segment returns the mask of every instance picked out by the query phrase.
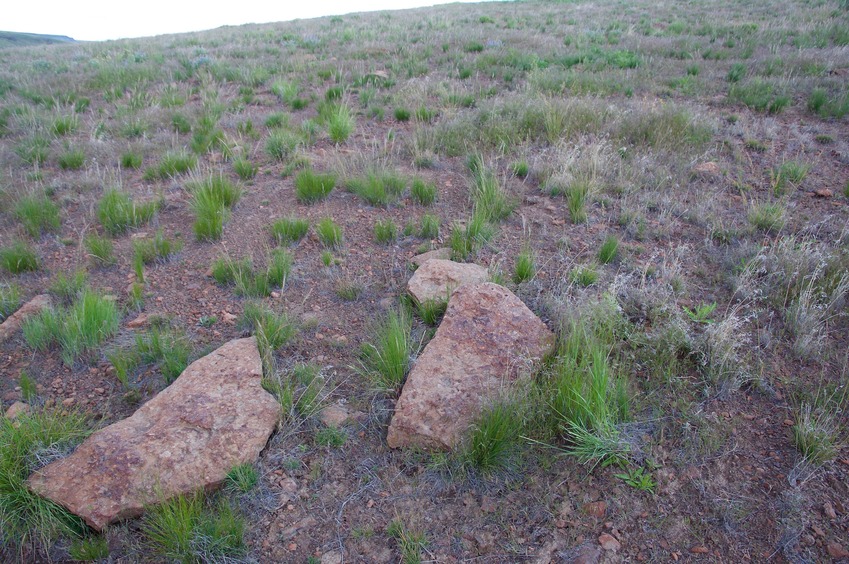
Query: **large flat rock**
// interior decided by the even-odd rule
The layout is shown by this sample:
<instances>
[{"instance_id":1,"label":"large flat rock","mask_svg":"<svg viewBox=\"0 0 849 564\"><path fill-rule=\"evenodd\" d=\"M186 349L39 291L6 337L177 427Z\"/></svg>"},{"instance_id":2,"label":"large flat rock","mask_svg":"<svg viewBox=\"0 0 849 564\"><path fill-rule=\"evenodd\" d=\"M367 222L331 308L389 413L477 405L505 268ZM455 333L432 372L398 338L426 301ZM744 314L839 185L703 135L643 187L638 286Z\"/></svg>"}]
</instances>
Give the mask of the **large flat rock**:
<instances>
[{"instance_id":1,"label":"large flat rock","mask_svg":"<svg viewBox=\"0 0 849 564\"><path fill-rule=\"evenodd\" d=\"M211 489L220 485L234 466L256 460L278 422L281 408L274 398L261 387L262 365L255 338L251 337L232 341L193 363L169 386L127 418L94 433L69 456L42 468L30 477L28 483L33 491L65 507L82 518L97 531L117 520L138 516L146 505L202 488Z\"/></svg>"},{"instance_id":2,"label":"large flat rock","mask_svg":"<svg viewBox=\"0 0 849 564\"><path fill-rule=\"evenodd\" d=\"M414 299L420 303L430 300L447 300L451 292L467 284L475 284L486 282L489 278L489 274L486 268L472 263L459 263L443 259L433 258L423 262L415 272L408 282L407 290Z\"/></svg>"},{"instance_id":3,"label":"large flat rock","mask_svg":"<svg viewBox=\"0 0 849 564\"><path fill-rule=\"evenodd\" d=\"M22 306L14 313L4 320L0 325L0 343L4 342L14 334L19 329L26 318L41 312L52 305L52 298L47 294L42 294L36 296Z\"/></svg>"},{"instance_id":4,"label":"large flat rock","mask_svg":"<svg viewBox=\"0 0 849 564\"><path fill-rule=\"evenodd\" d=\"M517 380L530 375L536 362L554 349L555 337L540 319L506 288L492 283L461 285L451 296L445 316L433 338L416 361L404 386L389 427L387 442L391 448L418 446L427 448L450 449L462 439L486 402Z\"/></svg>"}]
</instances>

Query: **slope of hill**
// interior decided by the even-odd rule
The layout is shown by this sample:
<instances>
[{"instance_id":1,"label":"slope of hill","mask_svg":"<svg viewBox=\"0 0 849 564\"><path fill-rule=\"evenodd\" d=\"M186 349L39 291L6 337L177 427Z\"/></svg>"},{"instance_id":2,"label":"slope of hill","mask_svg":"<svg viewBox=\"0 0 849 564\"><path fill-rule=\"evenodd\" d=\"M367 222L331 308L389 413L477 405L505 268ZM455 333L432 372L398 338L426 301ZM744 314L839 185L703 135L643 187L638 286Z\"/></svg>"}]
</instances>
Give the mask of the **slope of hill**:
<instances>
[{"instance_id":1,"label":"slope of hill","mask_svg":"<svg viewBox=\"0 0 849 564\"><path fill-rule=\"evenodd\" d=\"M73 43L75 39L65 36L53 35L0 31L0 48L30 46L43 44L66 43Z\"/></svg>"},{"instance_id":2,"label":"slope of hill","mask_svg":"<svg viewBox=\"0 0 849 564\"><path fill-rule=\"evenodd\" d=\"M15 424L0 417L0 561L62 561L109 558L113 561L436 562L805 561L844 559L849 545L847 418L849 351L849 15L833 0L549 1L533 0L351 15L145 39L0 50L0 320L37 294L50 294L53 306L0 343L0 397L3 409L32 410ZM158 476L151 476L149 512L97 534L57 506L41 502L24 487L29 473L68 453L88 429L125 419L172 383L190 361L252 332L262 347L264 385L281 403L281 423L255 464L237 468L221 490L158 505ZM558 350L521 385L505 383L451 453L387 446L386 434L404 379L440 326L444 303L415 304L406 294L413 255L433 249L486 268L492 280L512 290L557 336ZM194 414L199 437L208 431L217 414Z\"/></svg>"}]
</instances>

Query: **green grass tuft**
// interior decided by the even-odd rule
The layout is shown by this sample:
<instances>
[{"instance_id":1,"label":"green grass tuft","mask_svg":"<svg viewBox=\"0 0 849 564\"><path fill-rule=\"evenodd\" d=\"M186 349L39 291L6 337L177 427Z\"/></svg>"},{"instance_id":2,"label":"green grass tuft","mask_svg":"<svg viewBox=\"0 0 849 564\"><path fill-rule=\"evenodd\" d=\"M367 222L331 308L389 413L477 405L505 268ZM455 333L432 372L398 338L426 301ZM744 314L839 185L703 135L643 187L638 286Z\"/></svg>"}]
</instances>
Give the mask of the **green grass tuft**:
<instances>
[{"instance_id":1,"label":"green grass tuft","mask_svg":"<svg viewBox=\"0 0 849 564\"><path fill-rule=\"evenodd\" d=\"M270 230L273 237L278 243L284 245L298 242L305 236L309 228L309 221L307 220L291 216L277 220L271 225Z\"/></svg>"},{"instance_id":2,"label":"green grass tuft","mask_svg":"<svg viewBox=\"0 0 849 564\"><path fill-rule=\"evenodd\" d=\"M156 202L137 203L126 193L114 188L106 191L99 201L97 214L103 228L112 236L120 235L131 228L138 227L146 223L152 218L158 207Z\"/></svg>"},{"instance_id":3,"label":"green grass tuft","mask_svg":"<svg viewBox=\"0 0 849 564\"><path fill-rule=\"evenodd\" d=\"M385 220L379 220L375 222L374 227L375 240L380 244L390 244L396 241L398 236L398 229L396 224L390 218Z\"/></svg>"},{"instance_id":4,"label":"green grass tuft","mask_svg":"<svg viewBox=\"0 0 849 564\"><path fill-rule=\"evenodd\" d=\"M114 246L111 239L93 233L86 236L84 240L85 247L90 257L100 265L108 266L116 263L116 259L114 255Z\"/></svg>"},{"instance_id":5,"label":"green grass tuft","mask_svg":"<svg viewBox=\"0 0 849 564\"><path fill-rule=\"evenodd\" d=\"M231 208L237 203L241 196L241 189L219 173L194 182L189 185L192 196L191 206L195 214L195 220L193 228L197 241L212 241L220 239L223 231L223 227L229 218Z\"/></svg>"},{"instance_id":6,"label":"green grass tuft","mask_svg":"<svg viewBox=\"0 0 849 564\"><path fill-rule=\"evenodd\" d=\"M405 308L389 312L384 319L375 325L371 342L363 345L360 352L361 372L377 389L390 393L400 390L409 369L410 358L412 347L410 338L411 322L409 314Z\"/></svg>"},{"instance_id":7,"label":"green grass tuft","mask_svg":"<svg viewBox=\"0 0 849 564\"><path fill-rule=\"evenodd\" d=\"M26 484L27 477L47 460L69 452L91 432L85 415L73 412L62 415L55 411L37 410L12 420L0 417L0 525L0 540L5 544L22 548L31 543L47 548L51 541L61 536L78 536L84 532L85 526L82 520L58 505L30 491Z\"/></svg>"},{"instance_id":8,"label":"green grass tuft","mask_svg":"<svg viewBox=\"0 0 849 564\"><path fill-rule=\"evenodd\" d=\"M16 204L14 210L15 215L23 225L28 235L32 237L38 237L43 232L50 232L57 231L61 224L60 220L59 207L54 203L44 194L32 194L20 198Z\"/></svg>"},{"instance_id":9,"label":"green grass tuft","mask_svg":"<svg viewBox=\"0 0 849 564\"><path fill-rule=\"evenodd\" d=\"M295 191L298 202L305 204L310 204L315 203L324 199L328 196L335 186L336 179L334 175L330 174L318 174L308 169L299 172L295 179Z\"/></svg>"},{"instance_id":10,"label":"green grass tuft","mask_svg":"<svg viewBox=\"0 0 849 564\"><path fill-rule=\"evenodd\" d=\"M427 182L419 178L414 178L411 184L411 188L410 192L414 201L420 205L425 206L431 205L436 200L437 192L436 184Z\"/></svg>"},{"instance_id":11,"label":"green grass tuft","mask_svg":"<svg viewBox=\"0 0 849 564\"><path fill-rule=\"evenodd\" d=\"M70 367L81 355L93 353L107 339L114 335L119 327L120 313L114 300L99 295L85 288L69 306L42 310L39 314L26 319L22 327L24 337L29 346L38 350L45 350L56 342L61 348L61 355L64 363Z\"/></svg>"},{"instance_id":12,"label":"green grass tuft","mask_svg":"<svg viewBox=\"0 0 849 564\"><path fill-rule=\"evenodd\" d=\"M322 245L327 249L336 249L342 246L343 242L343 237L342 228L334 222L332 218L327 217L321 219L316 226L316 233Z\"/></svg>"},{"instance_id":13,"label":"green grass tuft","mask_svg":"<svg viewBox=\"0 0 849 564\"><path fill-rule=\"evenodd\" d=\"M29 271L36 271L39 267L39 260L34 249L26 243L21 241L16 241L10 246L0 248L0 266L7 271L13 274L17 274Z\"/></svg>"}]
</instances>

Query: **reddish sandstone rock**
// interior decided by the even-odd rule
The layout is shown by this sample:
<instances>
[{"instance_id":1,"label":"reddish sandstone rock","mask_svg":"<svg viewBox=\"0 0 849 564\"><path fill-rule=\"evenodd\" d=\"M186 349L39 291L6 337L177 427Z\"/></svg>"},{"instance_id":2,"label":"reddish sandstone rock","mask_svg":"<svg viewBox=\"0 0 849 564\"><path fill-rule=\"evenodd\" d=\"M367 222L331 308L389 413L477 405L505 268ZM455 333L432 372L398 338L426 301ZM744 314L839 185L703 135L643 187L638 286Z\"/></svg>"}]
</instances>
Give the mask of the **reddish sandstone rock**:
<instances>
[{"instance_id":1,"label":"reddish sandstone rock","mask_svg":"<svg viewBox=\"0 0 849 564\"><path fill-rule=\"evenodd\" d=\"M439 259L428 259L415 272L408 283L407 289L411 296L420 303L430 300L447 300L451 292L464 285L486 282L489 277L487 269L481 266L470 263L457 263L449 260Z\"/></svg>"},{"instance_id":2,"label":"reddish sandstone rock","mask_svg":"<svg viewBox=\"0 0 849 564\"><path fill-rule=\"evenodd\" d=\"M506 288L492 283L462 285L452 296L444 318L436 333L414 365L404 386L388 431L387 442L393 448L416 445L428 448L450 449L461 440L485 403L514 381L531 374L535 362L551 351L554 345L554 336L540 319Z\"/></svg>"},{"instance_id":3,"label":"reddish sandstone rock","mask_svg":"<svg viewBox=\"0 0 849 564\"><path fill-rule=\"evenodd\" d=\"M94 433L68 457L44 467L29 478L28 484L33 491L65 507L82 518L97 531L117 520L138 516L146 505L202 488L211 489L221 484L230 470L238 464L255 461L278 422L281 409L274 398L261 387L262 365L254 337L231 341L188 366L177 380L129 417Z\"/></svg>"},{"instance_id":4,"label":"reddish sandstone rock","mask_svg":"<svg viewBox=\"0 0 849 564\"><path fill-rule=\"evenodd\" d=\"M52 305L52 300L50 296L46 294L42 294L33 298L6 319L0 325L0 343L4 342L16 332L27 317L37 314Z\"/></svg>"},{"instance_id":5,"label":"reddish sandstone rock","mask_svg":"<svg viewBox=\"0 0 849 564\"><path fill-rule=\"evenodd\" d=\"M447 248L439 248L411 257L410 262L417 267L419 267L427 261L434 259L439 259L448 260L451 256L451 250Z\"/></svg>"}]
</instances>

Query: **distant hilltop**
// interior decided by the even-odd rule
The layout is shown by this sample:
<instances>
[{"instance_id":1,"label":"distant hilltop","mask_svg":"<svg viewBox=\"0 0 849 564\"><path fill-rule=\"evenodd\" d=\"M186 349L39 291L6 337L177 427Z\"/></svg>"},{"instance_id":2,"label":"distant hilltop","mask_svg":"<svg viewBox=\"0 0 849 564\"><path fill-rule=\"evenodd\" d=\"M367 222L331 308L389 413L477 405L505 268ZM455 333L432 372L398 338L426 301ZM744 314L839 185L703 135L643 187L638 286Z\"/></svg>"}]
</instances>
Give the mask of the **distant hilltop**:
<instances>
[{"instance_id":1,"label":"distant hilltop","mask_svg":"<svg viewBox=\"0 0 849 564\"><path fill-rule=\"evenodd\" d=\"M43 44L63 43L76 42L73 38L67 36L57 35L49 35L30 33L0 31L0 48L17 47L22 47Z\"/></svg>"}]
</instances>

